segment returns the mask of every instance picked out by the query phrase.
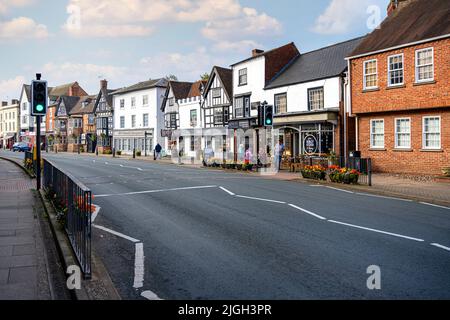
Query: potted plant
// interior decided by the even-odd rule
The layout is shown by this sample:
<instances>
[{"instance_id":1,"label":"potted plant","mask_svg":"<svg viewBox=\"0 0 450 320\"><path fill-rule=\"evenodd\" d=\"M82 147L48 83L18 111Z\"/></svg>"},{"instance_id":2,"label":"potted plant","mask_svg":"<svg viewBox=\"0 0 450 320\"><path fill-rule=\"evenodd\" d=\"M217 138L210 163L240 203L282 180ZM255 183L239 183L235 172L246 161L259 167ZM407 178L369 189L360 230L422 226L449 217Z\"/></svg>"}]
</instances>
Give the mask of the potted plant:
<instances>
[{"instance_id":1,"label":"potted plant","mask_svg":"<svg viewBox=\"0 0 450 320\"><path fill-rule=\"evenodd\" d=\"M136 156L139 157L141 157L142 153L141 150L137 150L136 152Z\"/></svg>"},{"instance_id":2,"label":"potted plant","mask_svg":"<svg viewBox=\"0 0 450 320\"><path fill-rule=\"evenodd\" d=\"M444 176L449 177L450 177L450 167L443 167L442 170L441 170L444 175Z\"/></svg>"},{"instance_id":3,"label":"potted plant","mask_svg":"<svg viewBox=\"0 0 450 320\"><path fill-rule=\"evenodd\" d=\"M301 171L302 176L306 179L321 180L326 180L326 168L322 166L318 165L314 165L316 166L304 166L302 170Z\"/></svg>"},{"instance_id":4,"label":"potted plant","mask_svg":"<svg viewBox=\"0 0 450 320\"><path fill-rule=\"evenodd\" d=\"M119 149L117 152L116 150L116 155L120 156L122 153L121 149L120 151Z\"/></svg>"}]
</instances>

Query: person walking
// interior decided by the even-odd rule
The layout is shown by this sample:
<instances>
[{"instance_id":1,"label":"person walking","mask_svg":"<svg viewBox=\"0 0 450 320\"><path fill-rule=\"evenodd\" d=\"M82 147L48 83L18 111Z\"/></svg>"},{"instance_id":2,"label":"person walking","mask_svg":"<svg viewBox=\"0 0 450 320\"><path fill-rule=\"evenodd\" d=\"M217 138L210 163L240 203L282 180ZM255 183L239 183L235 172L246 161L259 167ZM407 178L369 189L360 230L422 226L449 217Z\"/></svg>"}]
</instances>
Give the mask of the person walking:
<instances>
[{"instance_id":1,"label":"person walking","mask_svg":"<svg viewBox=\"0 0 450 320\"><path fill-rule=\"evenodd\" d=\"M155 151L154 160L160 159L161 158L161 154L162 148L160 144L158 143L155 148Z\"/></svg>"}]
</instances>

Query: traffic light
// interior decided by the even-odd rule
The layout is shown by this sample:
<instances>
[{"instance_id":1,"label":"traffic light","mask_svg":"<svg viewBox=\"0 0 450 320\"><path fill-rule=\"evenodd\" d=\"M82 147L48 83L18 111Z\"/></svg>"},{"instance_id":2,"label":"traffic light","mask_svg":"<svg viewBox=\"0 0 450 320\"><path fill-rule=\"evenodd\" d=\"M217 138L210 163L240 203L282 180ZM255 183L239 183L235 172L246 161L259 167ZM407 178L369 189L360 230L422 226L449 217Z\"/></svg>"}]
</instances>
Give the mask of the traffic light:
<instances>
[{"instance_id":1,"label":"traffic light","mask_svg":"<svg viewBox=\"0 0 450 320\"><path fill-rule=\"evenodd\" d=\"M33 80L31 87L31 116L44 116L46 115L48 95L47 94L47 81Z\"/></svg>"},{"instance_id":2,"label":"traffic light","mask_svg":"<svg viewBox=\"0 0 450 320\"><path fill-rule=\"evenodd\" d=\"M265 105L264 108L264 126L273 126L273 106L269 105Z\"/></svg>"}]
</instances>

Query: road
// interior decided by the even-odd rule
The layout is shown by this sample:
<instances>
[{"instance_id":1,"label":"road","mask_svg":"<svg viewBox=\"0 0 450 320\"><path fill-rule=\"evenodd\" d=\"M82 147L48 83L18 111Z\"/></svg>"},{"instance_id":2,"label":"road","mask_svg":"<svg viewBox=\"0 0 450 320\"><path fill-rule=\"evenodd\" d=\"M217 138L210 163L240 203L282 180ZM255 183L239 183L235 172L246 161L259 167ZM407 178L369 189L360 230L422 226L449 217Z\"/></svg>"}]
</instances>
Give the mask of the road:
<instances>
[{"instance_id":1,"label":"road","mask_svg":"<svg viewBox=\"0 0 450 320\"><path fill-rule=\"evenodd\" d=\"M409 201L352 193L305 183L273 180L249 175L147 162L65 154L43 154L49 159L79 179L93 191L95 204L101 207L95 222L93 245L95 250L103 260L121 296L125 299L404 299L450 299L450 210ZM368 290L367 283L369 266L378 266L381 271L381 290Z\"/></svg>"}]
</instances>

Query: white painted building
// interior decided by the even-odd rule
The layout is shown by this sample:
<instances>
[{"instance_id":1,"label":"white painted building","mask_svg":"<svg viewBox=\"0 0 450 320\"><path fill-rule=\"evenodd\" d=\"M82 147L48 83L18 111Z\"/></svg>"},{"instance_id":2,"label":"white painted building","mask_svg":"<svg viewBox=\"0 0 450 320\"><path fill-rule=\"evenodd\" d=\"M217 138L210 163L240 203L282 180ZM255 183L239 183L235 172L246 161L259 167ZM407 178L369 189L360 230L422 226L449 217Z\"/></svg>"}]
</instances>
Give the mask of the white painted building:
<instances>
[{"instance_id":1,"label":"white painted building","mask_svg":"<svg viewBox=\"0 0 450 320\"><path fill-rule=\"evenodd\" d=\"M20 123L19 119L20 113L18 100L12 100L11 104L8 104L8 102L2 102L0 109L0 148L11 148L14 143L18 141L18 139L20 128Z\"/></svg>"},{"instance_id":2,"label":"white painted building","mask_svg":"<svg viewBox=\"0 0 450 320\"><path fill-rule=\"evenodd\" d=\"M157 143L163 144L163 139L161 135L161 131L164 127L164 117L161 108L162 103L167 86L167 81L164 79L158 79L138 83L132 86L121 89L113 93L114 118L113 145L116 151L120 151L124 154L132 154L133 150L140 151L142 155L153 155L153 150Z\"/></svg>"},{"instance_id":3,"label":"white painted building","mask_svg":"<svg viewBox=\"0 0 450 320\"><path fill-rule=\"evenodd\" d=\"M207 81L188 82L170 81L166 90L162 110L164 113L164 127L163 134L165 138L164 144L162 144L166 154L173 156L179 155L183 158L198 158L202 148L202 138L200 132L203 125L201 110L202 98L202 92Z\"/></svg>"}]
</instances>

